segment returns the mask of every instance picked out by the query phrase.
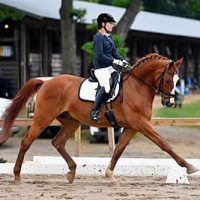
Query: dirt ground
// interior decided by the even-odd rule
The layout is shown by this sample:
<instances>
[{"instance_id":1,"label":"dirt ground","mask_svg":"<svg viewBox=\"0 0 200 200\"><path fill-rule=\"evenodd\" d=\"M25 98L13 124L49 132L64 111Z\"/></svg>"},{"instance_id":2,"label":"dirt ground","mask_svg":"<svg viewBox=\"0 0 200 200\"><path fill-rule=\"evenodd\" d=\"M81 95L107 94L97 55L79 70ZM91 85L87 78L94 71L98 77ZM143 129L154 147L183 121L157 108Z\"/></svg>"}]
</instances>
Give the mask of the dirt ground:
<instances>
[{"instance_id":1,"label":"dirt ground","mask_svg":"<svg viewBox=\"0 0 200 200\"><path fill-rule=\"evenodd\" d=\"M192 178L189 185L183 184L165 184L165 177L117 177L120 181L120 186L116 187L110 186L108 182L104 177L100 176L78 176L73 184L67 183L65 176L55 175L23 175L23 183L20 185L14 185L12 181L12 177L7 175L3 175L0 179L1 183L0 188L0 199L5 200L51 200L64 200L68 199L79 200L98 200L102 199L107 200L178 200L200 200L200 193L199 189L200 185L199 178Z\"/></svg>"},{"instance_id":2,"label":"dirt ground","mask_svg":"<svg viewBox=\"0 0 200 200\"><path fill-rule=\"evenodd\" d=\"M65 199L92 200L96 199L122 200L164 200L168 199L195 200L200 200L200 189L199 191L200 182L198 176L188 176L189 184L165 184L166 177L137 177L131 176L123 177L121 176L117 177L120 182L120 186L111 186L108 181L104 176L77 176L73 184L69 184L64 175L22 175L22 185L14 185L13 180L13 175L0 174L0 199L6 200L17 199L22 200ZM155 127L162 136L166 138L176 152L185 158L194 158L199 159L200 155L199 140L200 142L200 129L177 127L171 127L167 126L159 127ZM151 142L139 134L130 142L122 156L122 157L145 158L170 158L167 154L161 150ZM25 160L32 160L32 157L37 155L44 156L58 156L57 151L53 148L49 139L37 139L32 145L26 155ZM9 163L15 162L16 157L19 149L21 138L16 136L11 138L4 144L0 146L0 157L4 157ZM89 141L82 140L81 151L81 156L96 156L109 157L109 151L108 144L90 144ZM74 156L74 141L72 137L65 146L70 155ZM194 95L194 97L185 99L185 103L200 100L199 95Z\"/></svg>"}]
</instances>

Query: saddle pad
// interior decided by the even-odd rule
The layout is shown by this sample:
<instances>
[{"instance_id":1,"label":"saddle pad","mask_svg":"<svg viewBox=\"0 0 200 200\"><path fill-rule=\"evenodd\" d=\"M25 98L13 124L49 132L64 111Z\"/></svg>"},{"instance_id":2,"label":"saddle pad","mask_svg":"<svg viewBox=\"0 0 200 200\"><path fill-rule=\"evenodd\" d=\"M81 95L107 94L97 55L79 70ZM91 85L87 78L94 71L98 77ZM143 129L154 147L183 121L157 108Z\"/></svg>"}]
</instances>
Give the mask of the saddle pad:
<instances>
[{"instance_id":1,"label":"saddle pad","mask_svg":"<svg viewBox=\"0 0 200 200\"><path fill-rule=\"evenodd\" d=\"M84 101L94 101L95 99L96 93L98 86L98 82L91 82L87 79L85 79L81 84L79 90L79 94L78 94L80 99ZM112 101L118 96L119 90L119 84L118 82L114 93L112 97L113 98L108 99L107 102L111 102Z\"/></svg>"}]
</instances>

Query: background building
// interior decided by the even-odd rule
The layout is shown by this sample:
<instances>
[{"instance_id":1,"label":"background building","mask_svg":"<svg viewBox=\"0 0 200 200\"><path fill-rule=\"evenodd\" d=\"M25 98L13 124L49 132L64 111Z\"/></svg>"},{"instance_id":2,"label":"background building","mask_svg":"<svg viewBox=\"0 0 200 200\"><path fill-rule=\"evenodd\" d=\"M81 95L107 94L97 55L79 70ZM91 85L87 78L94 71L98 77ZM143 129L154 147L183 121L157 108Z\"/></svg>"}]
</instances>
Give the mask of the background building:
<instances>
[{"instance_id":1,"label":"background building","mask_svg":"<svg viewBox=\"0 0 200 200\"><path fill-rule=\"evenodd\" d=\"M7 6L11 7L19 11L26 16L22 20L14 21L7 19L0 23L0 79L4 81L4 85L11 84L11 96L16 94L17 91L23 83L31 78L41 76L54 76L62 74L61 57L60 17L59 12L61 1L52 1L49 4L49 0L0 0L0 8ZM185 61L181 70L181 75L184 79L190 75L200 83L200 21L177 17L141 11L137 15L130 29L126 42L126 44L129 48L129 59L132 64L139 58L148 53L156 52L172 59L177 59L183 57ZM81 49L82 44L92 39L93 33L87 30L85 26L98 16L99 13L106 12L111 13L118 22L125 11L124 8L110 6L80 1L74 1L74 8L84 8L87 12L82 22L76 25L77 53L77 60L74 67L78 76L88 77L90 65L87 60L87 55Z\"/></svg>"}]
</instances>

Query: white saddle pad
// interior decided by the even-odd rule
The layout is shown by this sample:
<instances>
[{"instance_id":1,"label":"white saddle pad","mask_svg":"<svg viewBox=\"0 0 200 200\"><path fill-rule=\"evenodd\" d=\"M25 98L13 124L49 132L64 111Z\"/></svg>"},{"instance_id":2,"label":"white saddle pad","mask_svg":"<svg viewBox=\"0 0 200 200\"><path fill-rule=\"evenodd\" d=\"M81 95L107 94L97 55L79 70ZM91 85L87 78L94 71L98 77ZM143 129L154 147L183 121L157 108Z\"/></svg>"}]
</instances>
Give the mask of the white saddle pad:
<instances>
[{"instance_id":1,"label":"white saddle pad","mask_svg":"<svg viewBox=\"0 0 200 200\"><path fill-rule=\"evenodd\" d=\"M95 99L96 93L98 86L98 82L91 82L87 79L83 81L79 89L79 98L84 101L94 101ZM118 96L119 90L119 83L117 83L117 85L115 89L115 91L112 97L113 98L108 99L107 102L111 102L112 101Z\"/></svg>"}]
</instances>

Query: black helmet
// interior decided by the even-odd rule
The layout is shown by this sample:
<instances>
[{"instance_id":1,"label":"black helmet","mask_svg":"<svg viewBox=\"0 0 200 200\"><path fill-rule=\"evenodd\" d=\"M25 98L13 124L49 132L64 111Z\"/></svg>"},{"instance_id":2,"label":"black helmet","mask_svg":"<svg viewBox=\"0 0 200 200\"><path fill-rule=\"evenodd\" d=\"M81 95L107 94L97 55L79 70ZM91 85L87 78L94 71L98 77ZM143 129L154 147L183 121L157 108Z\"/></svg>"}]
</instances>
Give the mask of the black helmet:
<instances>
[{"instance_id":1,"label":"black helmet","mask_svg":"<svg viewBox=\"0 0 200 200\"><path fill-rule=\"evenodd\" d=\"M102 26L103 21L104 23L109 22L116 22L113 17L112 15L106 13L102 13L98 16L97 20L98 28L101 28Z\"/></svg>"}]
</instances>

